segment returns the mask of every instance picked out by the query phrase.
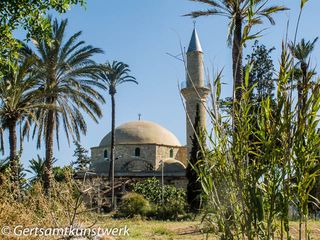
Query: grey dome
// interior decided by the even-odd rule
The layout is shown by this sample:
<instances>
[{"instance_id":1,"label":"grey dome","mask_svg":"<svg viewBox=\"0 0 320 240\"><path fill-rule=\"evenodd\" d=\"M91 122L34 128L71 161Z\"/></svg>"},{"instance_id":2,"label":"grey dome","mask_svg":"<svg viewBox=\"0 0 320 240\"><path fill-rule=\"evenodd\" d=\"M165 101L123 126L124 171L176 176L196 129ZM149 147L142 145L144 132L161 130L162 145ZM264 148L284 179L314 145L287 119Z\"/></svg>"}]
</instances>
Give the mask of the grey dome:
<instances>
[{"instance_id":1,"label":"grey dome","mask_svg":"<svg viewBox=\"0 0 320 240\"><path fill-rule=\"evenodd\" d=\"M133 121L121 125L115 129L115 138L116 144L153 144L175 146L181 146L181 144L174 134L168 130L158 124L148 121ZM100 147L105 146L110 146L111 142L111 132L104 137L100 143Z\"/></svg>"}]
</instances>

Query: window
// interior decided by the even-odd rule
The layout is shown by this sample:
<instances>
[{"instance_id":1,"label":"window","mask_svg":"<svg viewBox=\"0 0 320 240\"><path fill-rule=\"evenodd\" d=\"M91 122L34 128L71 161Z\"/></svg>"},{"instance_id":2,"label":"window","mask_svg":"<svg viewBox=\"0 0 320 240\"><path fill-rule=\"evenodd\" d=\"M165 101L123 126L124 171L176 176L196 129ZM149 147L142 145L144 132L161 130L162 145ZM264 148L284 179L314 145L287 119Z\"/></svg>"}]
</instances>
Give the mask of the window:
<instances>
[{"instance_id":1,"label":"window","mask_svg":"<svg viewBox=\"0 0 320 240\"><path fill-rule=\"evenodd\" d=\"M135 156L140 156L140 148L136 148L135 151Z\"/></svg>"},{"instance_id":2,"label":"window","mask_svg":"<svg viewBox=\"0 0 320 240\"><path fill-rule=\"evenodd\" d=\"M108 154L108 150L104 150L104 157L105 159L109 158Z\"/></svg>"},{"instance_id":3,"label":"window","mask_svg":"<svg viewBox=\"0 0 320 240\"><path fill-rule=\"evenodd\" d=\"M173 158L174 154L174 150L172 149L170 149L170 158Z\"/></svg>"}]
</instances>

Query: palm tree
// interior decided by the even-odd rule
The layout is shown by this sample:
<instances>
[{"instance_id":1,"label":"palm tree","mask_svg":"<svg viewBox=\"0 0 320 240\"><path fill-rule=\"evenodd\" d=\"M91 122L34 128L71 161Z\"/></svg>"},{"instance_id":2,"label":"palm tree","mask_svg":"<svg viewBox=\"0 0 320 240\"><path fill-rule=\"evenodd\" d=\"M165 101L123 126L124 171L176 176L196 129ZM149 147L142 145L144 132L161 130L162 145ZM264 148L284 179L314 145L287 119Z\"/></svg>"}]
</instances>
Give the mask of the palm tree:
<instances>
[{"instance_id":1,"label":"palm tree","mask_svg":"<svg viewBox=\"0 0 320 240\"><path fill-rule=\"evenodd\" d=\"M36 87L35 75L32 69L35 63L35 58L31 57L21 58L16 67L8 67L8 70L4 73L4 77L0 82L0 119L1 129L0 133L2 136L4 128L9 131L10 163L12 174L13 185L19 192L19 166L20 168L19 158L17 154L17 134L16 130L17 124L25 122L25 129L29 128L31 120L35 120L35 110L40 109L44 105L38 102L41 96L40 92Z\"/></svg>"},{"instance_id":2,"label":"palm tree","mask_svg":"<svg viewBox=\"0 0 320 240\"><path fill-rule=\"evenodd\" d=\"M250 29L255 25L263 23L262 17L266 17L273 26L275 24L274 20L270 15L279 11L287 10L287 8L280 6L265 7L270 0L257 0L253 1L249 0L191 0L191 1L203 3L208 5L212 8L204 11L194 11L185 15L195 18L202 16L209 16L214 15L226 17L230 20L228 34L228 44L232 46L233 77L233 84L234 88L233 93L233 99L240 101L242 94L241 88L243 84L243 69L242 65L243 53L243 45L246 40L257 37L257 34L249 36Z\"/></svg>"},{"instance_id":3,"label":"palm tree","mask_svg":"<svg viewBox=\"0 0 320 240\"><path fill-rule=\"evenodd\" d=\"M311 41L305 41L305 39L302 39L301 42L295 45L293 42L289 44L289 48L294 58L298 61L295 66L293 79L297 80L298 100L298 107L301 112L301 116L303 117L306 115L304 114L308 95L309 80L316 74L312 69L310 72L309 67L310 55L314 49L316 43L318 39L318 37Z\"/></svg>"},{"instance_id":4,"label":"palm tree","mask_svg":"<svg viewBox=\"0 0 320 240\"><path fill-rule=\"evenodd\" d=\"M37 154L37 159L31 159L29 162L30 166L28 167L31 169L25 170L28 172L34 175L33 176L31 179L31 182L38 181L38 180L41 181L43 179L45 167L44 162L45 164L45 160L38 155Z\"/></svg>"},{"instance_id":5,"label":"palm tree","mask_svg":"<svg viewBox=\"0 0 320 240\"><path fill-rule=\"evenodd\" d=\"M42 181L44 177L45 171L45 159L40 157L41 156L37 155L37 159L34 159L34 158L29 161L29 169L25 170L28 172L34 175L33 176L30 180L32 182L30 183L37 181ZM54 163L58 160L54 158L53 160L53 164Z\"/></svg>"},{"instance_id":6,"label":"palm tree","mask_svg":"<svg viewBox=\"0 0 320 240\"><path fill-rule=\"evenodd\" d=\"M77 32L69 38L65 40L65 31L67 24L67 20L64 20L59 23L57 19L53 20L50 19L51 27L51 31L46 40L34 38L33 41L37 52L33 52L29 47L24 49L25 54L33 55L37 57L38 87L44 94L43 103L52 106L53 108L38 111L36 115L39 122L35 127L33 133L33 137L37 136L37 146L41 147L42 136L44 138L45 148L45 172L43 180L44 188L47 195L49 195L52 181L53 147L54 143L54 135L56 135L57 144L59 149L59 134L61 125L63 128L68 142L70 145L70 136L74 139L80 139L80 134L86 134L87 126L82 111L97 123L102 114L99 103L104 103L104 99L101 94L97 91L96 87L102 87L102 85L94 79L94 75L99 69L97 64L92 60L92 56L99 53L104 53L101 49L86 45L84 41L78 41L82 32Z\"/></svg>"},{"instance_id":7,"label":"palm tree","mask_svg":"<svg viewBox=\"0 0 320 240\"><path fill-rule=\"evenodd\" d=\"M122 62L114 61L112 63L108 62L102 65L101 70L98 74L98 78L105 82L105 88L108 90L111 97L112 111L111 137L111 144L109 172L109 178L112 185L112 204L115 208L114 195L114 166L115 154L114 156L115 150L115 99L116 89L118 85L129 82L133 83L138 84L134 77L130 75L130 70L128 65Z\"/></svg>"}]
</instances>

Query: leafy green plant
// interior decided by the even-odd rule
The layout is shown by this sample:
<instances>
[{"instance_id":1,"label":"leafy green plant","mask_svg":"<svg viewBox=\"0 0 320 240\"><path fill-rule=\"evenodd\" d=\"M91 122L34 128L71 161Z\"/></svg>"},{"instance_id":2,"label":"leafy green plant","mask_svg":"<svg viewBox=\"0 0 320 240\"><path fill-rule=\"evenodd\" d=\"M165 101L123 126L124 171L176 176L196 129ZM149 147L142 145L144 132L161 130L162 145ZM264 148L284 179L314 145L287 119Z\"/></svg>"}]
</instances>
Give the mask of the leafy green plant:
<instances>
[{"instance_id":1,"label":"leafy green plant","mask_svg":"<svg viewBox=\"0 0 320 240\"><path fill-rule=\"evenodd\" d=\"M45 38L50 31L50 25L47 18L45 17L49 10L54 10L61 13L65 12L73 5L78 4L85 5L85 0L63 0L59 1L43 0L34 0L18 1L4 0L0 2L0 36L1 40L0 47L0 71L14 58L17 57L17 53L21 45L13 36L13 32L18 29L22 29L26 30L27 38L37 35L39 37Z\"/></svg>"},{"instance_id":2,"label":"leafy green plant","mask_svg":"<svg viewBox=\"0 0 320 240\"><path fill-rule=\"evenodd\" d=\"M146 216L147 214L150 210L150 205L148 201L140 194L131 192L123 196L117 214L117 216L122 217L134 217L135 215Z\"/></svg>"},{"instance_id":3,"label":"leafy green plant","mask_svg":"<svg viewBox=\"0 0 320 240\"><path fill-rule=\"evenodd\" d=\"M154 217L160 219L168 219L172 220L176 219L181 215L185 214L186 204L186 195L185 190L176 188L175 186L166 185L162 187L159 181L155 178L149 178L144 181L136 183L133 187L133 191L142 195L152 204L152 209L149 215L150 217Z\"/></svg>"}]
</instances>

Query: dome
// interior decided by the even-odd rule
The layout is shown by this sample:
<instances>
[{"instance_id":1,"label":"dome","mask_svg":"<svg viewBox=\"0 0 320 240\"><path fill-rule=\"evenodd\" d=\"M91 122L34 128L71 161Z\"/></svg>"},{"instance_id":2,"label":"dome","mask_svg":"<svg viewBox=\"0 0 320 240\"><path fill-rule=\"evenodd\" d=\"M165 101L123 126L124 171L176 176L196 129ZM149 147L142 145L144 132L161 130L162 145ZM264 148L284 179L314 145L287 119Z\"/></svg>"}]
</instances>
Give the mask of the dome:
<instances>
[{"instance_id":1,"label":"dome","mask_svg":"<svg viewBox=\"0 0 320 240\"><path fill-rule=\"evenodd\" d=\"M154 144L174 146L181 146L179 141L173 133L158 124L148 121L143 121L135 121L126 123L121 125L115 129L115 138L116 144ZM101 141L99 146L109 146L111 143L111 131Z\"/></svg>"},{"instance_id":2,"label":"dome","mask_svg":"<svg viewBox=\"0 0 320 240\"><path fill-rule=\"evenodd\" d=\"M180 161L176 159L170 158L168 158L163 160L164 164L163 169L164 167L163 171L167 173L170 172L185 172L186 166ZM162 163L160 163L158 168L157 171L162 171Z\"/></svg>"}]
</instances>

